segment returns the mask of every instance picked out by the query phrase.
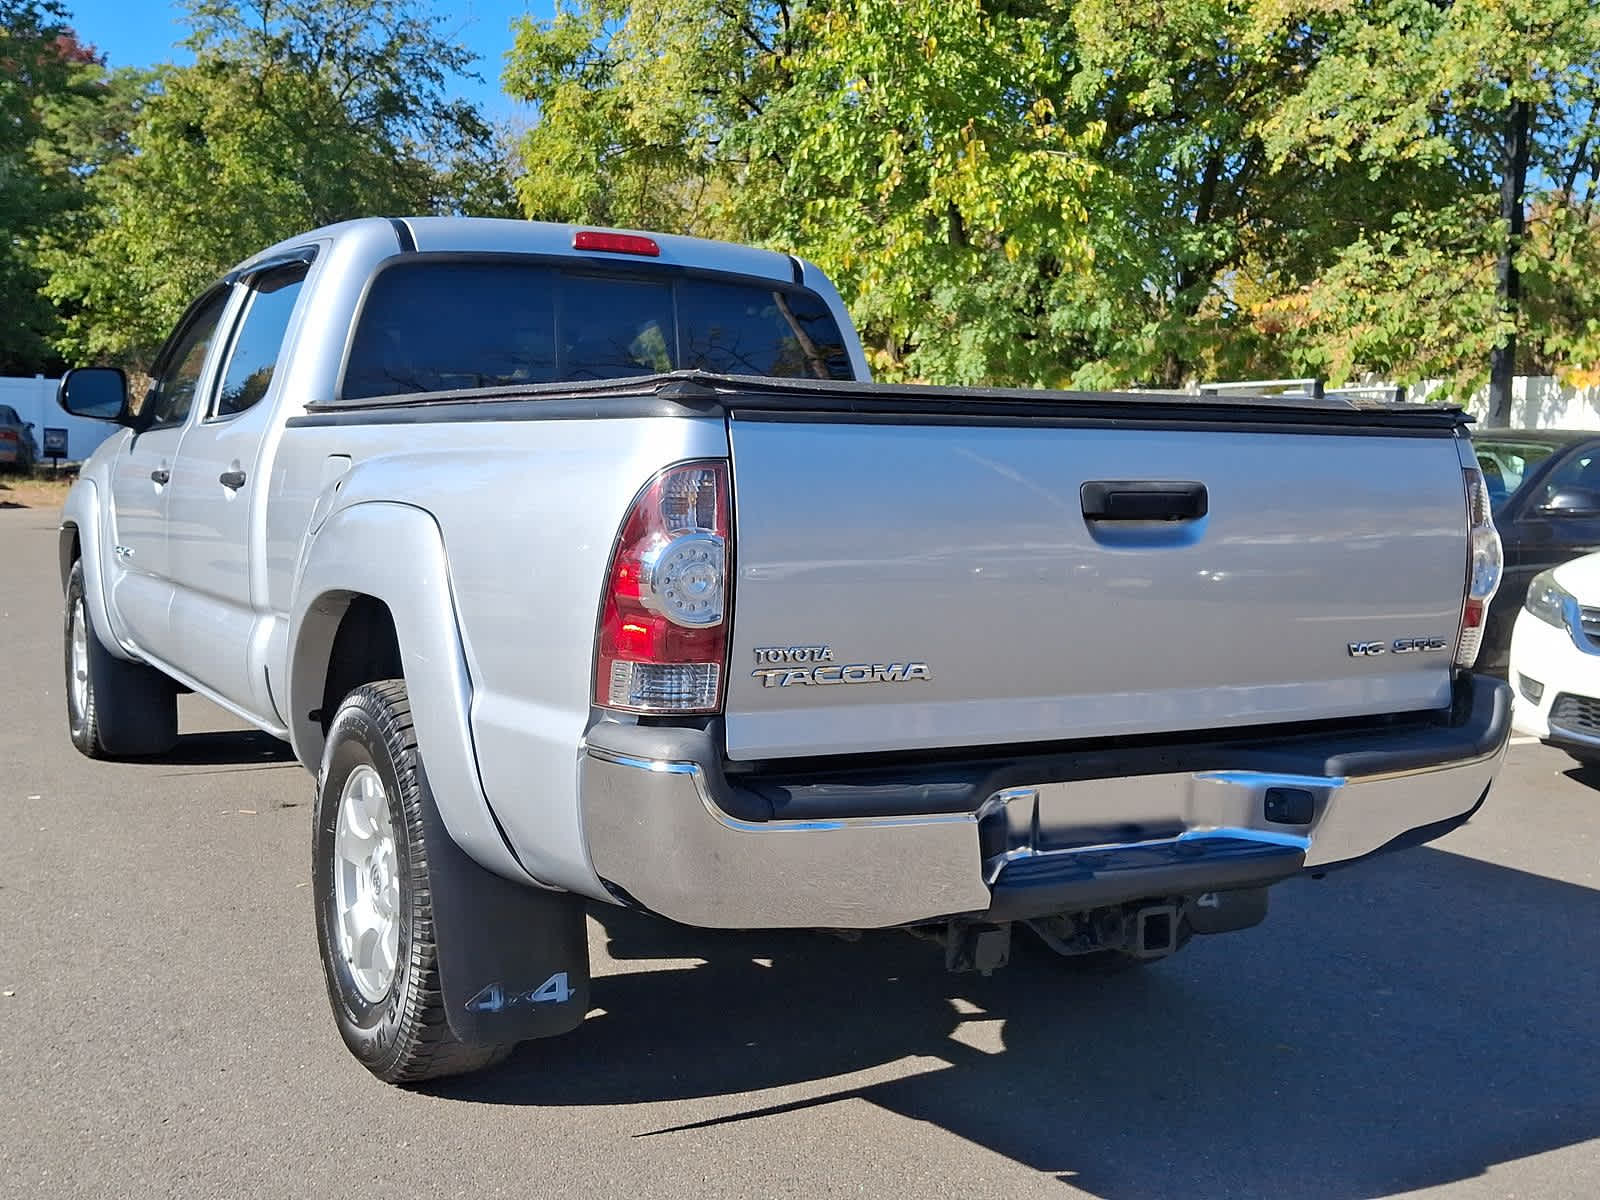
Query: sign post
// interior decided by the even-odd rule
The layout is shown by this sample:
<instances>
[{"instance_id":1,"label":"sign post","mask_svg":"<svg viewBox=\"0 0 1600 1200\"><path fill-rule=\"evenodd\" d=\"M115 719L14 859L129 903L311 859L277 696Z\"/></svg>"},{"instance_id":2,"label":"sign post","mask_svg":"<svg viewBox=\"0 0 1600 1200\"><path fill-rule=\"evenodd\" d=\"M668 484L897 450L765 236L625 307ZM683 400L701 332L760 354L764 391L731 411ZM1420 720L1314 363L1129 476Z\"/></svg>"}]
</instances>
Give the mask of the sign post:
<instances>
[{"instance_id":1,"label":"sign post","mask_svg":"<svg viewBox=\"0 0 1600 1200\"><path fill-rule=\"evenodd\" d=\"M46 427L43 431L43 449L44 455L52 460L52 472L59 470L60 460L67 456L68 446L68 430L64 428L58 428Z\"/></svg>"}]
</instances>

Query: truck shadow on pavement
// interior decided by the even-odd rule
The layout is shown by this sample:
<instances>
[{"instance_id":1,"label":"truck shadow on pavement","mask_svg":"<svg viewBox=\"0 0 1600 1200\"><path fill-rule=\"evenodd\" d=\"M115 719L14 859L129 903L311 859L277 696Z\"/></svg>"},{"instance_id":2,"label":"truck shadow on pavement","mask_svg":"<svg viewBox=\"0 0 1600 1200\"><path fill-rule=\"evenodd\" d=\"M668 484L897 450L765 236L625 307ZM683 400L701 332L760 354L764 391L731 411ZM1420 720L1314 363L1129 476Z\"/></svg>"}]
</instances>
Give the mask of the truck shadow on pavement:
<instances>
[{"instance_id":1,"label":"truck shadow on pavement","mask_svg":"<svg viewBox=\"0 0 1600 1200\"><path fill-rule=\"evenodd\" d=\"M247 768L278 763L289 764L296 762L291 746L259 730L232 730L184 734L171 751L145 761L158 766L202 766Z\"/></svg>"},{"instance_id":2,"label":"truck shadow on pavement","mask_svg":"<svg viewBox=\"0 0 1600 1200\"><path fill-rule=\"evenodd\" d=\"M1600 766L1579 765L1560 772L1567 778L1582 786L1592 790L1600 790Z\"/></svg>"},{"instance_id":3,"label":"truck shadow on pavement","mask_svg":"<svg viewBox=\"0 0 1600 1200\"><path fill-rule=\"evenodd\" d=\"M710 934L614 910L601 913L613 960L703 958L595 978L592 1003L603 1010L570 1037L526 1046L500 1071L436 1086L436 1094L481 1102L545 1106L694 1100L688 1120L639 1130L639 1136L682 1135L730 1123L779 1121L797 1111L854 1097L950 1132L1105 1198L1187 1195L1357 1198L1470 1179L1493 1165L1600 1136L1600 1092L1595 1076L1600 1027L1600 891L1425 848L1319 881L1295 880L1277 889L1267 925L1237 935L1198 939L1175 959L1116 977L1075 977L1045 954L1020 953L993 978L945 975L939 949L897 933L870 934L853 944L816 934Z\"/></svg>"}]
</instances>

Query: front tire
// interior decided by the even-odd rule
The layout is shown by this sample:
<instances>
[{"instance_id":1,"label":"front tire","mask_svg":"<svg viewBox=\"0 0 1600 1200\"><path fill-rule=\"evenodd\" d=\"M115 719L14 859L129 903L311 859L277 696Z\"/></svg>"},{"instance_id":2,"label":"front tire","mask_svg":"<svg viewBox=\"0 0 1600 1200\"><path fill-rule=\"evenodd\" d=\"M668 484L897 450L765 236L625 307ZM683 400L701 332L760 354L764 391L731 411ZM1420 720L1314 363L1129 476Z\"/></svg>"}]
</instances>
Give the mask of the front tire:
<instances>
[{"instance_id":1,"label":"front tire","mask_svg":"<svg viewBox=\"0 0 1600 1200\"><path fill-rule=\"evenodd\" d=\"M319 950L332 1011L344 1043L361 1064L386 1083L407 1084L479 1070L505 1059L514 1045L466 1045L455 1038L448 1025L441 990L428 871L429 851L423 817L427 781L419 754L404 680L390 680L358 687L343 702L332 720L317 784L313 826L313 882Z\"/></svg>"},{"instance_id":2,"label":"front tire","mask_svg":"<svg viewBox=\"0 0 1600 1200\"><path fill-rule=\"evenodd\" d=\"M156 756L169 752L177 742L177 684L150 666L114 657L99 639L86 600L82 559L75 561L69 574L64 623L64 657L67 713L70 739L79 751L90 758L112 758Z\"/></svg>"}]
</instances>

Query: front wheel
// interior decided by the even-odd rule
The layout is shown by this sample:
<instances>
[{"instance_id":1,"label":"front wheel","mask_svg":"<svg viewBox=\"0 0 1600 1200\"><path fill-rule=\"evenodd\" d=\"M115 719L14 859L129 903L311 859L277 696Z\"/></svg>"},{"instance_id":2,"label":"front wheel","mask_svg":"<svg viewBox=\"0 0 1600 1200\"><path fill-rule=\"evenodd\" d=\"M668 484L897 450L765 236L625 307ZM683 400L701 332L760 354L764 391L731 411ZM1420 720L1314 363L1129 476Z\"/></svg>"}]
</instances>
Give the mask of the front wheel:
<instances>
[{"instance_id":1,"label":"front wheel","mask_svg":"<svg viewBox=\"0 0 1600 1200\"><path fill-rule=\"evenodd\" d=\"M466 1045L455 1038L448 1026L441 988L428 871L430 849L424 825L426 775L421 766L405 682L391 679L357 688L341 704L330 727L317 786L313 830L313 884L318 942L330 1002L339 1031L351 1053L378 1078L390 1083L411 1083L482 1069L508 1056L513 1045Z\"/></svg>"}]
</instances>

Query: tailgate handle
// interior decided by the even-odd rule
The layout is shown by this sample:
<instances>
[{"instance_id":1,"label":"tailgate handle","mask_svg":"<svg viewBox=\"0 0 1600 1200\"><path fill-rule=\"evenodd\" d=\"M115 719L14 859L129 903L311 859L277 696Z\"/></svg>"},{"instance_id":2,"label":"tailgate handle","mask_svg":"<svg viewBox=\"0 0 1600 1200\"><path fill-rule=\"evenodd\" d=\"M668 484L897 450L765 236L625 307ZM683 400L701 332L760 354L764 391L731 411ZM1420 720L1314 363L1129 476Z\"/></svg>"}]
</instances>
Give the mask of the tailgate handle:
<instances>
[{"instance_id":1,"label":"tailgate handle","mask_svg":"<svg viewBox=\"0 0 1600 1200\"><path fill-rule=\"evenodd\" d=\"M1083 514L1086 520L1103 521L1185 521L1204 517L1208 511L1208 493L1204 483L1177 481L1089 481L1081 485L1080 492Z\"/></svg>"}]
</instances>

